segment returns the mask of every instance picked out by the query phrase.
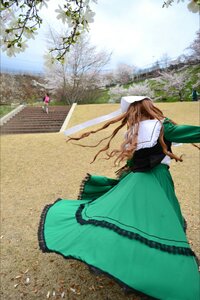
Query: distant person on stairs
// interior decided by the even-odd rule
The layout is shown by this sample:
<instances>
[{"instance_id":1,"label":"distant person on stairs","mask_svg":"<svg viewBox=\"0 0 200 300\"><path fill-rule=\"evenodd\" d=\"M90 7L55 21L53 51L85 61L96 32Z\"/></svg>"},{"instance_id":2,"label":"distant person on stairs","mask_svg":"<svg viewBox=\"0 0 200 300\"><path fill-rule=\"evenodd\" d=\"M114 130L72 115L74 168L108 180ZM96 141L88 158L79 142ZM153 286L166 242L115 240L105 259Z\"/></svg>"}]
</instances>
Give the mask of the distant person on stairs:
<instances>
[{"instance_id":1,"label":"distant person on stairs","mask_svg":"<svg viewBox=\"0 0 200 300\"><path fill-rule=\"evenodd\" d=\"M48 93L46 93L43 99L44 105L42 108L44 109L42 110L48 114L49 111L48 106L50 102L50 98Z\"/></svg>"}]
</instances>

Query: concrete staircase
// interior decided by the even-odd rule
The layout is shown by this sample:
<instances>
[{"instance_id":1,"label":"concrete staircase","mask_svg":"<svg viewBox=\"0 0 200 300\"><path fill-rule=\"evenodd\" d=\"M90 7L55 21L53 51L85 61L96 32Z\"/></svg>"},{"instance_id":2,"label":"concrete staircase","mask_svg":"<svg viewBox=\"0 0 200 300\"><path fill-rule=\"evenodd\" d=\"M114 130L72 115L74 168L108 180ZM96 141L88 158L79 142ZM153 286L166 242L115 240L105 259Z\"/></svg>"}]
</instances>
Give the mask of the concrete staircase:
<instances>
[{"instance_id":1,"label":"concrete staircase","mask_svg":"<svg viewBox=\"0 0 200 300\"><path fill-rule=\"evenodd\" d=\"M1 134L10 134L33 133L42 133L55 132L59 132L66 117L70 109L70 106L49 106L49 113L47 114L43 111L41 107L31 107L27 106L7 122L1 126Z\"/></svg>"}]
</instances>

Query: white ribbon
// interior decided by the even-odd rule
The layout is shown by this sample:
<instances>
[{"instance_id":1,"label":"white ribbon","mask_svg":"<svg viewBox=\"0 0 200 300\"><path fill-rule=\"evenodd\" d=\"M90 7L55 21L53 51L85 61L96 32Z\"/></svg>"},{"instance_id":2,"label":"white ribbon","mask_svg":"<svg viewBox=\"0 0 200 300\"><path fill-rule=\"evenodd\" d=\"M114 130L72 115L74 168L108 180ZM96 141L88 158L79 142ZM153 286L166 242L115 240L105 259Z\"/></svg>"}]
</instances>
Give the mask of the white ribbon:
<instances>
[{"instance_id":1,"label":"white ribbon","mask_svg":"<svg viewBox=\"0 0 200 300\"><path fill-rule=\"evenodd\" d=\"M118 110L113 112L109 114L101 116L97 118L87 121L83 123L70 128L64 131L65 136L66 135L70 135L75 133L88 127L101 123L105 121L107 121L113 118L118 116L118 115L122 114L122 113L121 109Z\"/></svg>"},{"instance_id":2,"label":"white ribbon","mask_svg":"<svg viewBox=\"0 0 200 300\"><path fill-rule=\"evenodd\" d=\"M65 136L66 135L70 135L73 134L90 126L92 126L111 119L127 111L130 104L138 101L142 101L144 99L148 99L152 101L152 99L146 96L125 96L127 97L122 97L120 105L121 107L122 108L112 113L96 118L85 122L81 124L75 126L64 131Z\"/></svg>"}]
</instances>

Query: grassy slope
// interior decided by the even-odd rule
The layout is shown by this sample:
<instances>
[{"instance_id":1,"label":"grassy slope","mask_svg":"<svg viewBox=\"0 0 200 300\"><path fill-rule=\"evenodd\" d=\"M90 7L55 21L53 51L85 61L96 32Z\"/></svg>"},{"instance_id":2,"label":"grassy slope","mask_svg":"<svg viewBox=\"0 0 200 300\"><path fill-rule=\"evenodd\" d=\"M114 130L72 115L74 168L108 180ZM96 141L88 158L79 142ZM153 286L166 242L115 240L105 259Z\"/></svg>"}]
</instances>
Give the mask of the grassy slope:
<instances>
[{"instance_id":1,"label":"grassy slope","mask_svg":"<svg viewBox=\"0 0 200 300\"><path fill-rule=\"evenodd\" d=\"M14 108L9 105L0 105L0 118L1 118L7 114L14 109Z\"/></svg>"},{"instance_id":2,"label":"grassy slope","mask_svg":"<svg viewBox=\"0 0 200 300\"><path fill-rule=\"evenodd\" d=\"M55 290L57 295L63 291L67 294L67 299L95 300L125 300L142 299L141 297L131 296L124 296L119 286L111 280L105 277L99 278L94 277L88 272L87 267L80 263L71 260L67 261L55 254L43 254L38 250L37 229L41 211L46 204L51 203L59 197L76 199L80 181L86 172L101 174L113 177L115 169L111 161L99 160L94 164L90 165L90 161L97 149L87 149L65 143L65 136L59 134L31 134L3 136L1 140L1 224L1 240L2 244L1 253L2 260L1 265L2 286L1 295L2 300L13 300L18 299L33 300L44 300L48 291ZM189 144L174 149L177 154L185 154L183 163L172 163L171 170L176 186L176 190L184 214L188 222L188 236L193 248L199 256L199 237L198 233L199 225L199 152ZM160 103L159 107L164 110L165 114L180 123L199 124L199 119L198 111L199 103L174 103L168 104ZM118 109L118 105L103 105L92 105L78 106L70 122L69 127L84 121ZM88 143L95 143L102 134L88 138ZM123 138L123 134L116 138L116 144ZM75 294L70 288L80 291L80 295ZM26 285L25 280L29 276L30 284ZM107 129L105 134L110 134L110 129ZM13 286L18 283L17 288Z\"/></svg>"}]
</instances>

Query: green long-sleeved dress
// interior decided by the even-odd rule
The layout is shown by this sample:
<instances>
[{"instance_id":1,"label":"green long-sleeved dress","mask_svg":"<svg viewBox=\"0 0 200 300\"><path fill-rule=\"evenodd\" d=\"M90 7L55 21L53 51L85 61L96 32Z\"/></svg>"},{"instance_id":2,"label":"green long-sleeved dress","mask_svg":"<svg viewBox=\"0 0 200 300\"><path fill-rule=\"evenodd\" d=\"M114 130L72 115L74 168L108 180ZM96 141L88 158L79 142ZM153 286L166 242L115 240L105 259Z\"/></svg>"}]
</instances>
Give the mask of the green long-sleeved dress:
<instances>
[{"instance_id":1,"label":"green long-sleeved dress","mask_svg":"<svg viewBox=\"0 0 200 300\"><path fill-rule=\"evenodd\" d=\"M189 245L184 229L184 223L179 204L175 194L173 182L167 165L162 162L146 172L130 172L118 179L113 179L102 176L88 174L82 183L81 190L78 201L73 200L59 199L53 204L46 206L42 213L38 232L39 246L43 252L56 252L66 258L74 258L94 267L115 279L123 285L157 299L172 300L199 300L200 298L198 266L194 254ZM170 142L185 143L200 142L200 126L173 125L168 118L163 121L165 139ZM134 164L134 160L128 164Z\"/></svg>"}]
</instances>

